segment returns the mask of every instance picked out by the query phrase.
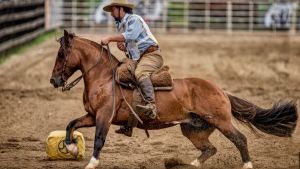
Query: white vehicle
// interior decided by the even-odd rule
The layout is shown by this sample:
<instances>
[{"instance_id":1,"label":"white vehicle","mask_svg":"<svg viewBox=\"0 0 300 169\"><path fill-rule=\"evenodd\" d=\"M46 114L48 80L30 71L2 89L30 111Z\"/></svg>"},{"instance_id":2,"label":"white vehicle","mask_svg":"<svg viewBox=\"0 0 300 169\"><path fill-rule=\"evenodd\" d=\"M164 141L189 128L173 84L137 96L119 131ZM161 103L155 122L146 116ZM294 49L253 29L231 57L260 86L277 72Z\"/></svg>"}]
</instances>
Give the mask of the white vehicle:
<instances>
[{"instance_id":1,"label":"white vehicle","mask_svg":"<svg viewBox=\"0 0 300 169\"><path fill-rule=\"evenodd\" d=\"M290 23L293 10L296 4L292 3L273 3L266 14L264 22L266 27L271 28L288 28L290 27Z\"/></svg>"}]
</instances>

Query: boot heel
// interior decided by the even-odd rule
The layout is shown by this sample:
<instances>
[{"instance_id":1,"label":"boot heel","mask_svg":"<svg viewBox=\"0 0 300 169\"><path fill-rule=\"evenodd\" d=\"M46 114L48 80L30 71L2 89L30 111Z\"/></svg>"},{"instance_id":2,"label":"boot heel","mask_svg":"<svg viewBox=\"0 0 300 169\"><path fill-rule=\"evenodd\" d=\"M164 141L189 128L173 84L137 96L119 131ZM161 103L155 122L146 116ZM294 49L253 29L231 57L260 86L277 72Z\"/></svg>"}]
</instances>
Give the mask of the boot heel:
<instances>
[{"instance_id":1,"label":"boot heel","mask_svg":"<svg viewBox=\"0 0 300 169\"><path fill-rule=\"evenodd\" d=\"M115 129L115 133L119 134L123 134L129 137L132 137L133 130L132 127L127 127L124 126L120 127L120 129L116 130Z\"/></svg>"}]
</instances>

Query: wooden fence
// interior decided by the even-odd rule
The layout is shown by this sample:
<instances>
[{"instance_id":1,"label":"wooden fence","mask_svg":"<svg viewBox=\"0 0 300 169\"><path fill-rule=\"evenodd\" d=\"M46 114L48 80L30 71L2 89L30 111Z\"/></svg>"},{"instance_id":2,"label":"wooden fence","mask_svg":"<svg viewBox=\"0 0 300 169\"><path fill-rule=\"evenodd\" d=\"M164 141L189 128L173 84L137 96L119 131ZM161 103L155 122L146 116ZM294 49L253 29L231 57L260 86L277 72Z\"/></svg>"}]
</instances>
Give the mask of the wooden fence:
<instances>
[{"instance_id":1,"label":"wooden fence","mask_svg":"<svg viewBox=\"0 0 300 169\"><path fill-rule=\"evenodd\" d=\"M135 2L136 6L134 12L142 16L150 26L154 32L177 30L187 32L198 30L225 30L229 32L240 30L252 32L253 31L283 31L291 33L296 33L300 32L300 8L297 0L286 0L284 3L277 0L130 0ZM108 2L111 0L0 0L0 53L10 48L28 41L36 37L41 34L46 30L58 27L75 29L82 28L94 29L99 28L103 31L112 31L115 27L113 19L109 14L102 11L104 1Z\"/></svg>"},{"instance_id":2,"label":"wooden fence","mask_svg":"<svg viewBox=\"0 0 300 169\"><path fill-rule=\"evenodd\" d=\"M29 41L35 38L44 32L44 25L45 21L44 16L45 11L44 10L44 0L5 0L0 2L0 52L6 51L8 49L18 45Z\"/></svg>"},{"instance_id":3,"label":"wooden fence","mask_svg":"<svg viewBox=\"0 0 300 169\"><path fill-rule=\"evenodd\" d=\"M277 0L133 0L137 6L134 12L142 16L154 30L161 30L165 31L180 30L186 32L197 30L226 30L229 32L238 30L249 31L282 31L296 33L300 28L300 9L296 0L281 2ZM91 29L98 28L102 30L113 30L114 26L114 21L110 15L102 11L103 3L99 0L53 0L51 4L51 9L57 10L51 12L51 22L64 28L87 28Z\"/></svg>"}]
</instances>

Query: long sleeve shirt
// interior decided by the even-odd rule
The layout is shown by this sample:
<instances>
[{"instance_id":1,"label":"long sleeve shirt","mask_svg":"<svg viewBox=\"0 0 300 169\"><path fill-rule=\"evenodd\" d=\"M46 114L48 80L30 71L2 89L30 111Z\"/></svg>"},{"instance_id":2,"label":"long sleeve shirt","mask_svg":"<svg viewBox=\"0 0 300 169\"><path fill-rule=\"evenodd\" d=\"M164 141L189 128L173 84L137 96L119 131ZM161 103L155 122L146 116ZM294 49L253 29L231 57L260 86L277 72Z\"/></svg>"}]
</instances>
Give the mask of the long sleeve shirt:
<instances>
[{"instance_id":1,"label":"long sleeve shirt","mask_svg":"<svg viewBox=\"0 0 300 169\"><path fill-rule=\"evenodd\" d=\"M125 15L122 19L120 24L118 26L118 31L121 32L125 39L125 45L130 56L132 60L138 60L148 47L155 45L157 45L157 41L156 40L150 31L148 26L142 19L142 18L134 14L125 14Z\"/></svg>"}]
</instances>

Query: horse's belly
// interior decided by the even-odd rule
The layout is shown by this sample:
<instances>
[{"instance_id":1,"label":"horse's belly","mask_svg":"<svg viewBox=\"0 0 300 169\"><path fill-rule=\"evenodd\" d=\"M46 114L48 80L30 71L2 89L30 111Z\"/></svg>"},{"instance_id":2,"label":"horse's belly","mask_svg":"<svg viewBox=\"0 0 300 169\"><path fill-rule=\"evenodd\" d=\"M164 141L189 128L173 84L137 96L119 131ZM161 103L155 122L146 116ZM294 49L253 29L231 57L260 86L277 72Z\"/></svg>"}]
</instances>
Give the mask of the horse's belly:
<instances>
[{"instance_id":1,"label":"horse's belly","mask_svg":"<svg viewBox=\"0 0 300 169\"><path fill-rule=\"evenodd\" d=\"M186 112L188 112L183 102L180 101L182 100L177 99L173 92L157 92L156 95L156 104L160 121L169 122L175 121L179 121L184 119L187 117Z\"/></svg>"}]
</instances>

